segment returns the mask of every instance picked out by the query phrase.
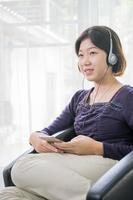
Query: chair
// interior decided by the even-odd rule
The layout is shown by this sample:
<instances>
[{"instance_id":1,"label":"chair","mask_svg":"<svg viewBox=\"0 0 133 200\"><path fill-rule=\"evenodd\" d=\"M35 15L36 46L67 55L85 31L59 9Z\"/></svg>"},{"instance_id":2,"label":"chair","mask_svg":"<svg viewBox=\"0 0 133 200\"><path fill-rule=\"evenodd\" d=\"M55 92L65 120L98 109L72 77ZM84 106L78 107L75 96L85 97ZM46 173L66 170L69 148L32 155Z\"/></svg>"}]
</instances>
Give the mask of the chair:
<instances>
[{"instance_id":1,"label":"chair","mask_svg":"<svg viewBox=\"0 0 133 200\"><path fill-rule=\"evenodd\" d=\"M133 151L132 151L122 159L115 165L103 175L100 179L96 181L96 183L92 185L88 192L86 196L86 200L132 200L133 198ZM11 171L12 167L16 161L15 159L14 161L10 163L7 167L4 168L3 175L5 187L14 185L11 179ZM75 135L73 127L70 128L61 132L56 135L56 137L63 140L64 141L68 141L74 137ZM31 148L31 149L27 151L23 154L21 156L28 153L36 153L34 149Z\"/></svg>"},{"instance_id":2,"label":"chair","mask_svg":"<svg viewBox=\"0 0 133 200\"><path fill-rule=\"evenodd\" d=\"M32 148L31 148L25 152L18 157L18 158L14 160L8 165L4 168L3 172L3 176L4 182L5 187L12 186L14 186L14 183L12 182L11 175L11 170L17 159L24 155L26 154L33 153L38 153ZM75 138L75 135L73 127L71 127L67 129L56 134L54 135L58 138L64 141L68 141L72 139L74 136Z\"/></svg>"}]
</instances>

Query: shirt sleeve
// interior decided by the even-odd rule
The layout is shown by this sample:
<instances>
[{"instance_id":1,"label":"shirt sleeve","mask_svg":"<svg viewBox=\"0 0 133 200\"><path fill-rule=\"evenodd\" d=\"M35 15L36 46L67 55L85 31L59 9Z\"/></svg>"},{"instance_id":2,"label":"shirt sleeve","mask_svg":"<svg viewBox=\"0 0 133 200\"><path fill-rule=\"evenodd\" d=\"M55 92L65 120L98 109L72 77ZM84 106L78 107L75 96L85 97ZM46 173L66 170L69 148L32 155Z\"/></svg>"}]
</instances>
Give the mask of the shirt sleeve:
<instances>
[{"instance_id":1,"label":"shirt sleeve","mask_svg":"<svg viewBox=\"0 0 133 200\"><path fill-rule=\"evenodd\" d=\"M124 109L122 114L123 114L125 121L125 122L129 128L130 129L131 139L130 144L120 144L118 143L112 144L104 142L103 141L104 153L104 157L106 157L114 159L119 160L125 156L130 152L133 151L133 89L131 89L127 95L123 104L124 104Z\"/></svg>"},{"instance_id":2,"label":"shirt sleeve","mask_svg":"<svg viewBox=\"0 0 133 200\"><path fill-rule=\"evenodd\" d=\"M72 126L74 122L75 116L75 112L77 105L78 101L81 91L82 90L80 90L76 92L73 96L70 102L65 108L59 116L47 127L46 127L39 132L42 132L46 134L51 135L58 132L66 129Z\"/></svg>"},{"instance_id":3,"label":"shirt sleeve","mask_svg":"<svg viewBox=\"0 0 133 200\"><path fill-rule=\"evenodd\" d=\"M128 145L116 144L104 143L103 141L104 151L104 157L110 158L112 159L119 160L123 158L125 156L130 152L133 151L133 145Z\"/></svg>"}]
</instances>

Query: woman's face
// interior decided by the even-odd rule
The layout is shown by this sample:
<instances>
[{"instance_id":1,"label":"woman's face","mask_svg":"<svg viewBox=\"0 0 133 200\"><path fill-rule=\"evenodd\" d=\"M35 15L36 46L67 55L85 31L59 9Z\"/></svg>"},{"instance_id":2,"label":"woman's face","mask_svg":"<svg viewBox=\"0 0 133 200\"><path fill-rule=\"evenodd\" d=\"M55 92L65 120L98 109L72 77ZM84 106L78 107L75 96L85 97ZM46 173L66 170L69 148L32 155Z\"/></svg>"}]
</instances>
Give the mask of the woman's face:
<instances>
[{"instance_id":1,"label":"woman's face","mask_svg":"<svg viewBox=\"0 0 133 200\"><path fill-rule=\"evenodd\" d=\"M106 59L107 55L106 52L101 49L97 47L92 43L90 39L86 38L88 39L85 39L81 42L78 55L79 61L79 66L80 70L86 78L87 80L96 82L97 83L102 80L103 77L107 70L108 68L109 70L110 72L107 73L112 73L111 66L110 69L109 69L107 63L106 64Z\"/></svg>"}]
</instances>

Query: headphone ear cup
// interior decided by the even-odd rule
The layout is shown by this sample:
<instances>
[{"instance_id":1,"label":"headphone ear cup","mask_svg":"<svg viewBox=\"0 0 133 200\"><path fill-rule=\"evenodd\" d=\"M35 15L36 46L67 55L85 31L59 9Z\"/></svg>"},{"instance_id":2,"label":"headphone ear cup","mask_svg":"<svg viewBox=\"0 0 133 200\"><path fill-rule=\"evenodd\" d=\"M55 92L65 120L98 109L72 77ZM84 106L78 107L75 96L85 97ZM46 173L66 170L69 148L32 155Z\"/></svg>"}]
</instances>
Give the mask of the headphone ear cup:
<instances>
[{"instance_id":1,"label":"headphone ear cup","mask_svg":"<svg viewBox=\"0 0 133 200\"><path fill-rule=\"evenodd\" d=\"M117 56L113 53L110 53L108 57L108 63L111 65L115 65L116 64L118 60Z\"/></svg>"}]
</instances>

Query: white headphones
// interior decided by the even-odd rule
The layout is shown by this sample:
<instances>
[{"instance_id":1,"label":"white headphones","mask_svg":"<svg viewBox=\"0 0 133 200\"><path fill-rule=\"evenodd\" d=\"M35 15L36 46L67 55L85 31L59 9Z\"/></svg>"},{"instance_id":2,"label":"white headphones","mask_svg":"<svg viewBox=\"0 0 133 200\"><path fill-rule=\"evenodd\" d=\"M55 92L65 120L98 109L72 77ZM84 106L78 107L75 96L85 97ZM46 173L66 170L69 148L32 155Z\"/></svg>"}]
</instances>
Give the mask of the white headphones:
<instances>
[{"instance_id":1,"label":"white headphones","mask_svg":"<svg viewBox=\"0 0 133 200\"><path fill-rule=\"evenodd\" d=\"M112 38L111 31L109 29L105 29L108 31L110 39L110 48L108 58L108 63L113 66L114 65L117 63L118 59L116 55L112 52L113 46Z\"/></svg>"}]
</instances>

